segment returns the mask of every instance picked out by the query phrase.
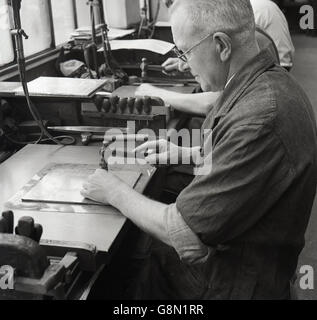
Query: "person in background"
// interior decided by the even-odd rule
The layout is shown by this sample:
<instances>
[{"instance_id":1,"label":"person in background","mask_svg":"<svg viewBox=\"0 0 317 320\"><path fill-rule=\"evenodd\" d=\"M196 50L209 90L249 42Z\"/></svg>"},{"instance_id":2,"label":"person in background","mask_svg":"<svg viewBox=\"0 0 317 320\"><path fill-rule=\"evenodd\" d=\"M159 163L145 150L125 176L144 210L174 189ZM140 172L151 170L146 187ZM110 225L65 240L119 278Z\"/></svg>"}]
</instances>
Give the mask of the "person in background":
<instances>
[{"instance_id":1,"label":"person in background","mask_svg":"<svg viewBox=\"0 0 317 320\"><path fill-rule=\"evenodd\" d=\"M280 64L289 71L290 71L293 66L294 55L295 51L294 45L293 45L290 33L288 23L285 16L281 10L275 2L270 0L250 0L253 10L255 18L256 25L266 32L273 40L278 50L279 55L280 59Z\"/></svg>"},{"instance_id":2,"label":"person in background","mask_svg":"<svg viewBox=\"0 0 317 320\"><path fill-rule=\"evenodd\" d=\"M174 2L174 0L162 0L167 7L169 8Z\"/></svg>"},{"instance_id":3,"label":"person in background","mask_svg":"<svg viewBox=\"0 0 317 320\"><path fill-rule=\"evenodd\" d=\"M310 34L312 36L317 37L317 1L315 0L310 0L310 5L313 7L314 11L314 28Z\"/></svg>"}]
</instances>

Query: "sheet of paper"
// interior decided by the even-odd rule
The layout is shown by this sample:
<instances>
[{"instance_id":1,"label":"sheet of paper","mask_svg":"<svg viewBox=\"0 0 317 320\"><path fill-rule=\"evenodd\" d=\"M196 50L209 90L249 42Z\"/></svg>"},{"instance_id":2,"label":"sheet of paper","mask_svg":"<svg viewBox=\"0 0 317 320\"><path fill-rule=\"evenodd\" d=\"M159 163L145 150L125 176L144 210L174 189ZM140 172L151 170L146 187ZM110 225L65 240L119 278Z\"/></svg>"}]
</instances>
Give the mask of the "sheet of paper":
<instances>
[{"instance_id":1,"label":"sheet of paper","mask_svg":"<svg viewBox=\"0 0 317 320\"><path fill-rule=\"evenodd\" d=\"M107 81L106 80L92 79L61 78L58 77L40 77L28 83L30 95L37 96L60 97L67 97L86 98L105 85ZM21 86L15 90L16 95L23 94L23 90Z\"/></svg>"},{"instance_id":2,"label":"sheet of paper","mask_svg":"<svg viewBox=\"0 0 317 320\"><path fill-rule=\"evenodd\" d=\"M123 29L109 28L108 36L110 41L111 40L118 39L126 36L129 35L133 34L136 30L134 29Z\"/></svg>"},{"instance_id":3,"label":"sheet of paper","mask_svg":"<svg viewBox=\"0 0 317 320\"><path fill-rule=\"evenodd\" d=\"M92 201L84 198L80 193L83 185L87 180L88 178L95 170L84 165L58 164L51 168L45 176L27 193L22 197L22 201L27 202L37 202L69 204L90 205L98 203ZM127 171L114 171L113 173L121 180L133 188L141 176L141 172Z\"/></svg>"},{"instance_id":4,"label":"sheet of paper","mask_svg":"<svg viewBox=\"0 0 317 320\"><path fill-rule=\"evenodd\" d=\"M157 21L156 26L157 27L171 27L171 23L167 21Z\"/></svg>"},{"instance_id":5,"label":"sheet of paper","mask_svg":"<svg viewBox=\"0 0 317 320\"><path fill-rule=\"evenodd\" d=\"M72 34L91 34L92 32L92 27L90 26L83 26L81 27L76 29ZM96 32L99 32L101 29L102 25L100 24L96 25L95 28Z\"/></svg>"},{"instance_id":6,"label":"sheet of paper","mask_svg":"<svg viewBox=\"0 0 317 320\"><path fill-rule=\"evenodd\" d=\"M114 50L128 49L137 50L144 50L149 51L163 55L165 55L173 49L174 45L172 43L154 39L138 39L136 40L114 40L110 41L111 49ZM102 52L103 48L99 50Z\"/></svg>"},{"instance_id":7,"label":"sheet of paper","mask_svg":"<svg viewBox=\"0 0 317 320\"><path fill-rule=\"evenodd\" d=\"M136 30L135 28L129 29L128 29L109 28L108 32L108 36L109 40L119 39L132 34L137 31ZM71 37L74 38L90 37L92 36L91 27L82 27L75 30L75 31L71 33ZM96 28L96 34L99 35L101 34L101 30L100 28Z\"/></svg>"}]
</instances>

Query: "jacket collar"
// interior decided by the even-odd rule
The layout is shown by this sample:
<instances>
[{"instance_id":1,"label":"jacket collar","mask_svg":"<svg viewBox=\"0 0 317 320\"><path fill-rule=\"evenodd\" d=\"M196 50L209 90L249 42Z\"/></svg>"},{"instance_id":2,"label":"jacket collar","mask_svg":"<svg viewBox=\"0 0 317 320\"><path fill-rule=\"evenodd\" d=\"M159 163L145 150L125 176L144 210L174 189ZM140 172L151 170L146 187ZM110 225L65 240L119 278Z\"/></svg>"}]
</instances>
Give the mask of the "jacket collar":
<instances>
[{"instance_id":1,"label":"jacket collar","mask_svg":"<svg viewBox=\"0 0 317 320\"><path fill-rule=\"evenodd\" d=\"M268 49L265 49L246 63L241 68L234 76L228 84L224 90L222 95L218 100L214 108L211 109L211 113L216 116L213 117L217 118L222 117L228 113L231 109L234 104L244 91L262 74L276 64Z\"/></svg>"}]
</instances>

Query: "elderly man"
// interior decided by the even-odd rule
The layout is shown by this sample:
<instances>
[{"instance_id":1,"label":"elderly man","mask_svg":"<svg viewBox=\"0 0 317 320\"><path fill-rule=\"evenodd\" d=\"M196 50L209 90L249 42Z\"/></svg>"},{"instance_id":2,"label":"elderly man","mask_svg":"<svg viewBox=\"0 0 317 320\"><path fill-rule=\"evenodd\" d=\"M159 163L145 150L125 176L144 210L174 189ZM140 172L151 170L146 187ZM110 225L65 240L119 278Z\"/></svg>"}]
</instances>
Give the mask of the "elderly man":
<instances>
[{"instance_id":1,"label":"elderly man","mask_svg":"<svg viewBox=\"0 0 317 320\"><path fill-rule=\"evenodd\" d=\"M159 240L152 252L149 279L149 291L145 298L170 299L288 299L290 294L290 281L296 269L298 256L304 245L304 235L309 219L316 190L317 170L317 139L315 118L310 104L305 94L290 75L281 66L276 66L268 52L259 50L255 37L255 24L249 0L180 0L173 5L171 21L175 42L180 51L179 56L187 61L192 72L204 91L225 91L208 115L203 127L212 131L205 139L205 152L207 159L212 153L213 163L212 171L196 177L193 181L179 196L176 203L169 206L148 199L129 188L109 172L98 170L91 177L81 193L86 197L111 204L143 230ZM150 155L148 161L153 162L167 154L173 159L179 148L173 144L167 150L162 143L159 154ZM139 149L151 148L151 142ZM194 150L192 155L200 151Z\"/></svg>"},{"instance_id":2,"label":"elderly man","mask_svg":"<svg viewBox=\"0 0 317 320\"><path fill-rule=\"evenodd\" d=\"M256 25L267 33L271 37L275 44L278 52L280 63L285 69L289 71L292 69L295 50L289 30L288 23L283 13L277 5L272 0L250 0L255 18ZM208 92L192 95L177 93L173 93L167 90L148 84L143 84L138 88L137 93L138 96L145 96L150 95L159 97L179 111L195 115L206 116L209 110L214 104L221 94L221 92ZM167 74L173 74L176 72L183 72L188 71L188 65L185 61L175 58L169 58L164 62L162 66Z\"/></svg>"}]
</instances>

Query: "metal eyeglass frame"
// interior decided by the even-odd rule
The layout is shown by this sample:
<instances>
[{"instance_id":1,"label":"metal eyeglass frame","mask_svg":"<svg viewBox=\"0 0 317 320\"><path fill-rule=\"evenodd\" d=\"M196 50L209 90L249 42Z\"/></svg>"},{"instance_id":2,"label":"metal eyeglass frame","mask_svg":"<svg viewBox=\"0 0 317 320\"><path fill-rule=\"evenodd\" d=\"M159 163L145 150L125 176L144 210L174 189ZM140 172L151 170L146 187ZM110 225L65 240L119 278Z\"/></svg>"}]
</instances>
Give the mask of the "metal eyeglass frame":
<instances>
[{"instance_id":1,"label":"metal eyeglass frame","mask_svg":"<svg viewBox=\"0 0 317 320\"><path fill-rule=\"evenodd\" d=\"M186 63L188 62L188 60L186 56L189 53L210 37L214 35L216 33L212 32L214 33L211 33L206 36L201 40L190 48L184 52L183 52L177 48L176 44L173 49L174 53L178 56L176 57Z\"/></svg>"}]
</instances>

